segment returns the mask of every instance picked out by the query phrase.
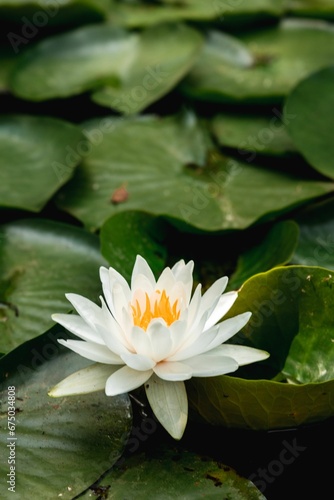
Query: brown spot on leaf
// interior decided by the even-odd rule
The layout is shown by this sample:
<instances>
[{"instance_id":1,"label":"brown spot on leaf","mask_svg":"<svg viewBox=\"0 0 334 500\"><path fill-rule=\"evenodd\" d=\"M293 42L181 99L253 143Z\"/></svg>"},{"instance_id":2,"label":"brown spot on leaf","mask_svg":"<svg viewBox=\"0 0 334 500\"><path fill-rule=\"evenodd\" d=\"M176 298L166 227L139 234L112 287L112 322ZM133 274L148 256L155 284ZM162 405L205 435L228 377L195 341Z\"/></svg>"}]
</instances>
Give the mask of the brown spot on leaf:
<instances>
[{"instance_id":1,"label":"brown spot on leaf","mask_svg":"<svg viewBox=\"0 0 334 500\"><path fill-rule=\"evenodd\" d=\"M124 182L122 185L117 188L116 188L111 197L111 203L113 203L115 205L122 203L123 203L128 199L129 195L129 194L126 188L126 184Z\"/></svg>"}]
</instances>

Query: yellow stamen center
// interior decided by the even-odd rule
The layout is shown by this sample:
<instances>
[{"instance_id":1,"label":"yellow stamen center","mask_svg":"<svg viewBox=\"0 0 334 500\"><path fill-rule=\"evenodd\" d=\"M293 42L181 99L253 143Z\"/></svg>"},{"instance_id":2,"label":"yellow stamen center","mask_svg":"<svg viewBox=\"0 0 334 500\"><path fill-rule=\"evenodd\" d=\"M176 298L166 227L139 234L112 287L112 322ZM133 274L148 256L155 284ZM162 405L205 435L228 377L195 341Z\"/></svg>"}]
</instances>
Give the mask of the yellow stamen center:
<instances>
[{"instance_id":1,"label":"yellow stamen center","mask_svg":"<svg viewBox=\"0 0 334 500\"><path fill-rule=\"evenodd\" d=\"M178 310L178 299L171 305L170 299L167 295L164 289L162 293L158 290L156 293L160 294L160 297L151 302L147 293L145 293L146 299L145 310L142 312L139 302L136 299L135 305L131 305L133 314L134 324L142 328L146 331L147 328L152 319L157 318L162 318L168 326L179 318L180 314L180 310Z\"/></svg>"}]
</instances>

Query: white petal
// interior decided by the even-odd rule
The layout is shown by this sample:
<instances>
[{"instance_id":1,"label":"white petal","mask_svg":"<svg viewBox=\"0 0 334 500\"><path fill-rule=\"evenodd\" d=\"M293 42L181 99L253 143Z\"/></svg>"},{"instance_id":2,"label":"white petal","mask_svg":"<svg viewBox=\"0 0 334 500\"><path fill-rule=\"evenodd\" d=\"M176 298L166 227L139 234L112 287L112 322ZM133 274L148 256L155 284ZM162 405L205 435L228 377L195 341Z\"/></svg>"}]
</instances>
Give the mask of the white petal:
<instances>
[{"instance_id":1,"label":"white petal","mask_svg":"<svg viewBox=\"0 0 334 500\"><path fill-rule=\"evenodd\" d=\"M198 284L192 297L188 307L188 322L189 328L195 322L199 315L198 316L202 296L201 295L201 291L202 287L201 284Z\"/></svg>"},{"instance_id":2,"label":"white petal","mask_svg":"<svg viewBox=\"0 0 334 500\"><path fill-rule=\"evenodd\" d=\"M222 353L220 355L231 357L235 359L237 363L241 366L266 359L271 355L266 351L246 346L238 345L225 344L212 351L208 352L206 356L214 356L216 352Z\"/></svg>"},{"instance_id":3,"label":"white petal","mask_svg":"<svg viewBox=\"0 0 334 500\"><path fill-rule=\"evenodd\" d=\"M104 343L99 333L93 328L86 323L82 317L74 314L62 314L53 314L52 319L83 340L89 341L103 345Z\"/></svg>"},{"instance_id":4,"label":"white petal","mask_svg":"<svg viewBox=\"0 0 334 500\"><path fill-rule=\"evenodd\" d=\"M162 290L166 290L168 296L169 294L169 290L175 285L176 281L174 276L170 268L166 267L161 274L158 279L156 285L156 289L162 291Z\"/></svg>"},{"instance_id":5,"label":"white petal","mask_svg":"<svg viewBox=\"0 0 334 500\"><path fill-rule=\"evenodd\" d=\"M142 371L146 371L152 369L155 365L157 363L150 358L140 354L126 353L121 355L121 357L125 364L129 366L131 368L135 370Z\"/></svg>"},{"instance_id":6,"label":"white petal","mask_svg":"<svg viewBox=\"0 0 334 500\"><path fill-rule=\"evenodd\" d=\"M94 329L95 325L103 323L103 321L101 312L101 308L93 302L86 298L80 295L72 293L68 293L70 294L66 294L66 297L71 303L80 316L84 319L86 323Z\"/></svg>"},{"instance_id":7,"label":"white petal","mask_svg":"<svg viewBox=\"0 0 334 500\"><path fill-rule=\"evenodd\" d=\"M238 296L237 292L232 291L224 294L221 296L218 302L212 311L209 316L206 324L204 329L208 329L214 325L227 313L234 303Z\"/></svg>"},{"instance_id":8,"label":"white petal","mask_svg":"<svg viewBox=\"0 0 334 500\"><path fill-rule=\"evenodd\" d=\"M132 292L131 303L134 304L137 299L141 307L141 308L145 307L146 298L146 294L151 295L154 290L152 286L151 282L146 276L142 274L138 274L132 281L132 287L133 285Z\"/></svg>"},{"instance_id":9,"label":"white petal","mask_svg":"<svg viewBox=\"0 0 334 500\"><path fill-rule=\"evenodd\" d=\"M221 337L217 345L221 343L225 342L232 337L246 325L250 318L252 313L250 312L243 313L223 321L217 325L219 329ZM215 345L210 348L216 347Z\"/></svg>"},{"instance_id":10,"label":"white petal","mask_svg":"<svg viewBox=\"0 0 334 500\"><path fill-rule=\"evenodd\" d=\"M211 349L211 345L215 340L219 332L218 325L210 330L203 332L203 330L199 336L193 336L193 340L191 343L191 339L180 348L174 354L168 358L168 361L182 361L192 357L196 356L205 352ZM220 344L221 342L217 343Z\"/></svg>"},{"instance_id":11,"label":"white petal","mask_svg":"<svg viewBox=\"0 0 334 500\"><path fill-rule=\"evenodd\" d=\"M183 382L170 382L162 380L153 375L145 386L146 394L151 407L156 417L161 424L174 439L181 439L186 426L188 414L188 401L185 387Z\"/></svg>"},{"instance_id":12,"label":"white petal","mask_svg":"<svg viewBox=\"0 0 334 500\"><path fill-rule=\"evenodd\" d=\"M233 336L248 322L251 315L251 312L246 312L224 321L216 325L207 331L203 331L201 335L196 339L194 335L194 342L188 345L188 347L181 350L173 359L178 360L183 360L196 355L210 351L226 341Z\"/></svg>"},{"instance_id":13,"label":"white petal","mask_svg":"<svg viewBox=\"0 0 334 500\"><path fill-rule=\"evenodd\" d=\"M128 284L122 275L113 268L109 268L101 267L100 270L100 278L102 283L103 293L109 307L112 312L114 310L113 301L111 291L113 287L115 282L118 282L121 286L125 295L129 298L130 296L130 289Z\"/></svg>"},{"instance_id":14,"label":"white petal","mask_svg":"<svg viewBox=\"0 0 334 500\"><path fill-rule=\"evenodd\" d=\"M185 364L177 362L162 362L157 364L153 369L157 376L164 380L173 381L183 381L192 378L192 369Z\"/></svg>"},{"instance_id":15,"label":"white petal","mask_svg":"<svg viewBox=\"0 0 334 500\"><path fill-rule=\"evenodd\" d=\"M183 272L184 269L186 265L184 259L182 259L180 260L174 264L174 265L171 269L173 273L177 280L178 275ZM192 262L191 260L190 262Z\"/></svg>"},{"instance_id":16,"label":"white petal","mask_svg":"<svg viewBox=\"0 0 334 500\"><path fill-rule=\"evenodd\" d=\"M123 276L113 268L111 267L108 269L104 267L100 267L100 277L102 284L108 288L110 286L110 282L112 284L116 281L117 281L126 289L130 290L129 286L127 282Z\"/></svg>"},{"instance_id":17,"label":"white petal","mask_svg":"<svg viewBox=\"0 0 334 500\"><path fill-rule=\"evenodd\" d=\"M68 348L77 353L83 357L91 360L97 362L107 364L124 364L120 357L115 354L109 350L106 346L104 346L90 342L71 340L72 339L67 340L59 339L58 342Z\"/></svg>"},{"instance_id":18,"label":"white petal","mask_svg":"<svg viewBox=\"0 0 334 500\"><path fill-rule=\"evenodd\" d=\"M130 341L133 348L133 352L144 355L148 357L153 357L152 347L151 346L151 342L146 332L141 328L137 326L132 326L130 333Z\"/></svg>"},{"instance_id":19,"label":"white petal","mask_svg":"<svg viewBox=\"0 0 334 500\"><path fill-rule=\"evenodd\" d=\"M106 381L113 372L119 369L119 366L114 366L97 363L89 366L78 371L65 378L50 390L48 394L52 397L58 397L83 394L95 392L105 388Z\"/></svg>"},{"instance_id":20,"label":"white petal","mask_svg":"<svg viewBox=\"0 0 334 500\"><path fill-rule=\"evenodd\" d=\"M187 322L187 318L184 319L186 320L178 320L173 323L169 326L169 330L172 342L172 352L171 352L169 357L175 354L180 348L184 343L187 338L188 332Z\"/></svg>"},{"instance_id":21,"label":"white petal","mask_svg":"<svg viewBox=\"0 0 334 500\"><path fill-rule=\"evenodd\" d=\"M105 390L107 396L113 396L125 393L133 390L139 387L146 382L150 378L152 374L152 370L142 371L133 370L133 369L127 366L124 366L111 375L106 382L106 386Z\"/></svg>"},{"instance_id":22,"label":"white petal","mask_svg":"<svg viewBox=\"0 0 334 500\"><path fill-rule=\"evenodd\" d=\"M191 328L187 327L186 335L184 335L184 340L182 344L180 343L175 351L175 355L177 354L178 359L182 359L182 356L179 356L179 352L183 351L192 345L196 343L197 339L203 334L204 326L207 320L207 312L200 318L199 322L196 322ZM173 357L174 359L174 354Z\"/></svg>"},{"instance_id":23,"label":"white petal","mask_svg":"<svg viewBox=\"0 0 334 500\"><path fill-rule=\"evenodd\" d=\"M100 334L103 340L105 345L113 352L119 355L125 352L131 351L132 347L120 326L119 325L112 316L107 308L102 298L102 309L104 316L104 327L97 327L97 330Z\"/></svg>"},{"instance_id":24,"label":"white petal","mask_svg":"<svg viewBox=\"0 0 334 500\"><path fill-rule=\"evenodd\" d=\"M183 260L181 260L173 266L171 270L175 278L176 282L180 282L182 283L185 295L185 301L184 308L189 304L193 287L193 275L194 261L189 261L186 265Z\"/></svg>"},{"instance_id":25,"label":"white petal","mask_svg":"<svg viewBox=\"0 0 334 500\"><path fill-rule=\"evenodd\" d=\"M169 356L172 351L173 345L171 333L168 327L159 320L152 320L147 330L146 334L150 340L153 360L154 359L157 363Z\"/></svg>"},{"instance_id":26,"label":"white petal","mask_svg":"<svg viewBox=\"0 0 334 500\"><path fill-rule=\"evenodd\" d=\"M222 277L214 282L206 291L202 296L201 305L201 309L203 312L211 308L215 305L224 291L227 285L228 281L228 277Z\"/></svg>"},{"instance_id":27,"label":"white petal","mask_svg":"<svg viewBox=\"0 0 334 500\"><path fill-rule=\"evenodd\" d=\"M121 323L123 315L123 308L128 309L130 304L131 298L125 291L123 286L118 282L114 282L111 289L111 300L112 302L110 310L112 314L118 323Z\"/></svg>"},{"instance_id":28,"label":"white petal","mask_svg":"<svg viewBox=\"0 0 334 500\"><path fill-rule=\"evenodd\" d=\"M137 255L132 274L131 281L131 289L133 292L135 288L137 288L136 284L137 276L140 275L144 275L148 280L153 290L155 287L156 281L153 273L150 267L145 259L139 255Z\"/></svg>"},{"instance_id":29,"label":"white petal","mask_svg":"<svg viewBox=\"0 0 334 500\"><path fill-rule=\"evenodd\" d=\"M233 372L237 370L239 366L236 360L230 357L217 355L203 354L193 358L187 359L185 363L193 370L193 377L208 377L221 375Z\"/></svg>"}]
</instances>

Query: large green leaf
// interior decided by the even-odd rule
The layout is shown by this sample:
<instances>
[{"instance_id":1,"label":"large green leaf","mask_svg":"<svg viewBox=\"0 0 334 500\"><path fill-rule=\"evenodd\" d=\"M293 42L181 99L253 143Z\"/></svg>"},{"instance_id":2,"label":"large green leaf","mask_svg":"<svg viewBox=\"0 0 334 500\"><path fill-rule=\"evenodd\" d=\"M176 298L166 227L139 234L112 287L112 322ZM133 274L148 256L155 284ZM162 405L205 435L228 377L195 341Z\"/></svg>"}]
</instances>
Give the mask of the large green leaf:
<instances>
[{"instance_id":1,"label":"large green leaf","mask_svg":"<svg viewBox=\"0 0 334 500\"><path fill-rule=\"evenodd\" d=\"M198 53L202 43L202 38L199 32L187 26L178 24L157 26L140 33L126 31L119 27L105 24L98 24L82 27L67 33L48 38L23 54L19 60L11 75L10 84L12 91L21 98L38 101L59 97L66 97L94 89L99 89L92 97L99 104L108 106L125 113L136 113L166 93L186 74Z\"/></svg>"},{"instance_id":2,"label":"large green leaf","mask_svg":"<svg viewBox=\"0 0 334 500\"><path fill-rule=\"evenodd\" d=\"M272 2L269 0L253 0L250 2L227 2L223 0L218 0L211 2L204 2L201 0L188 0L184 2L175 1L155 2L121 2L115 1L111 4L108 16L111 21L123 25L133 27L140 27L165 22L184 20L201 22L205 21L218 20L225 23L250 23L255 20L266 18L275 18L283 13L283 1L279 0Z\"/></svg>"},{"instance_id":3,"label":"large green leaf","mask_svg":"<svg viewBox=\"0 0 334 500\"><path fill-rule=\"evenodd\" d=\"M298 226L294 221L282 221L272 226L261 240L252 241L251 246L241 251L240 255L238 259L236 268L229 281L228 285L229 289L237 289L249 278L256 274L270 270L272 268L288 263L297 245L299 233Z\"/></svg>"},{"instance_id":4,"label":"large green leaf","mask_svg":"<svg viewBox=\"0 0 334 500\"><path fill-rule=\"evenodd\" d=\"M111 82L117 85L132 59L138 39L138 34L126 32L121 28L104 24L95 24L97 25L84 26L70 32L47 38L29 50L23 53L12 73L10 81L11 90L19 97L30 100L40 101L57 97L68 97Z\"/></svg>"},{"instance_id":5,"label":"large green leaf","mask_svg":"<svg viewBox=\"0 0 334 500\"><path fill-rule=\"evenodd\" d=\"M301 82L296 86L288 97L285 104L285 115L294 116L294 119L289 121L287 128L296 146L300 152L313 167L324 175L334 179L334 147L333 138L334 116L333 112L334 106L334 65L316 73Z\"/></svg>"},{"instance_id":6,"label":"large green leaf","mask_svg":"<svg viewBox=\"0 0 334 500\"><path fill-rule=\"evenodd\" d=\"M280 25L243 34L236 38L218 31L210 32L207 41L200 56L184 82L183 89L185 93L200 99L252 103L276 103L284 98L298 82L320 68L324 68L333 62L334 54L334 31L331 24L299 20L285 19Z\"/></svg>"},{"instance_id":7,"label":"large green leaf","mask_svg":"<svg viewBox=\"0 0 334 500\"><path fill-rule=\"evenodd\" d=\"M307 200L327 193L333 189L332 183L304 179L272 169L250 165L220 155L209 141L207 130L198 123L192 114L162 118L150 116L136 118L106 118L92 121L83 125L84 132L91 142L90 151L73 178L57 196L57 205L81 220L90 229L98 229L112 214L127 210L143 210L151 214L164 215L204 230L240 229L248 226L263 217L271 217ZM119 198L118 193L124 193Z\"/></svg>"},{"instance_id":8,"label":"large green leaf","mask_svg":"<svg viewBox=\"0 0 334 500\"><path fill-rule=\"evenodd\" d=\"M286 130L285 126L281 119L280 112L276 109L269 115L253 114L221 113L215 116L212 121L212 130L220 145L224 147L235 148L248 162L253 161L257 154L279 155L294 152L296 149ZM246 152L253 152L251 154Z\"/></svg>"},{"instance_id":9,"label":"large green leaf","mask_svg":"<svg viewBox=\"0 0 334 500\"><path fill-rule=\"evenodd\" d=\"M48 500L58 498L71 499L97 481L101 475L112 466L121 454L130 431L132 419L131 406L128 396L107 397L102 391L88 395L54 399L47 395L50 388L69 374L87 365L87 361L57 343L57 338L66 338L67 334L58 326L43 335L23 344L0 360L1 413L0 422L3 437L0 469L3 479L15 469L15 492L18 498L37 498ZM13 386L15 395L15 420L11 419L10 423L16 423L15 428L7 425L8 411L14 408L7 402L13 402ZM2 498L7 499L12 498L14 492L6 490L11 484L2 484ZM9 458L15 462L8 463ZM15 468L10 470L10 465Z\"/></svg>"},{"instance_id":10,"label":"large green leaf","mask_svg":"<svg viewBox=\"0 0 334 500\"><path fill-rule=\"evenodd\" d=\"M8 90L9 82L8 84L9 79L9 75L15 63L15 55L12 49L5 48L1 47L0 50L0 91L1 93Z\"/></svg>"},{"instance_id":11,"label":"large green leaf","mask_svg":"<svg viewBox=\"0 0 334 500\"><path fill-rule=\"evenodd\" d=\"M188 385L191 404L205 420L211 423L235 427L258 429L285 428L321 420L334 415L334 371L333 358L334 354L333 331L334 326L332 289L334 282L333 274L326 269L314 267L292 266L277 268L251 278L241 288L238 299L227 315L232 316L248 310L252 312L252 316L247 326L230 341L236 344L244 344L264 349L270 353L268 360L245 367L235 374L240 377L223 376L205 379L192 379Z\"/></svg>"},{"instance_id":12,"label":"large green leaf","mask_svg":"<svg viewBox=\"0 0 334 500\"><path fill-rule=\"evenodd\" d=\"M138 39L135 49L135 55L123 75L121 84L117 86L107 86L94 93L92 97L94 101L101 105L113 108L125 114L134 114L139 112L171 90L188 71L194 62L202 45L202 38L199 32L184 25L172 24L170 25L158 25L144 31Z\"/></svg>"},{"instance_id":13,"label":"large green leaf","mask_svg":"<svg viewBox=\"0 0 334 500\"><path fill-rule=\"evenodd\" d=\"M135 455L124 461L122 466L118 466L103 480L106 490L112 492L112 498L116 500L172 500L176 498L181 500L199 500L203 498L237 500L265 500L265 498L251 481L240 476L231 468L210 458L199 455L175 445L168 448L158 442L153 451Z\"/></svg>"},{"instance_id":14,"label":"large green leaf","mask_svg":"<svg viewBox=\"0 0 334 500\"><path fill-rule=\"evenodd\" d=\"M332 0L285 0L285 9L287 15L293 15L303 17L309 17L325 19L327 18L333 20L334 16L334 5Z\"/></svg>"},{"instance_id":15,"label":"large green leaf","mask_svg":"<svg viewBox=\"0 0 334 500\"><path fill-rule=\"evenodd\" d=\"M80 160L80 154L77 150L78 145L85 144L85 139L80 129L74 125L59 119L24 115L1 115L0 120L0 206L20 208L32 211L39 211L53 195L72 175L75 167ZM73 149L77 152L71 155Z\"/></svg>"},{"instance_id":16,"label":"large green leaf","mask_svg":"<svg viewBox=\"0 0 334 500\"><path fill-rule=\"evenodd\" d=\"M296 221L299 225L300 231L299 241L294 253L292 260L294 264L298 264L311 266L319 266L334 270L334 204L334 200L330 199L318 204L307 207L296 217Z\"/></svg>"},{"instance_id":17,"label":"large green leaf","mask_svg":"<svg viewBox=\"0 0 334 500\"><path fill-rule=\"evenodd\" d=\"M100 253L98 238L76 227L45 220L24 220L10 223L0 227L0 252L1 256L0 267L0 352L6 352L23 342L44 332L52 326L51 313L66 312L72 308L64 295L68 292L79 293L93 300L97 301L101 290L98 272L100 265L106 265Z\"/></svg>"},{"instance_id":18,"label":"large green leaf","mask_svg":"<svg viewBox=\"0 0 334 500\"><path fill-rule=\"evenodd\" d=\"M138 254L145 258L156 275L160 274L165 266L167 249L164 245L164 240L166 237L166 223L153 216L142 212L131 211L127 212L120 212L109 218L103 225L100 232L101 252L104 257L115 269L119 270L126 279L130 280L135 260Z\"/></svg>"},{"instance_id":19,"label":"large green leaf","mask_svg":"<svg viewBox=\"0 0 334 500\"><path fill-rule=\"evenodd\" d=\"M33 40L46 32L48 27L63 25L78 25L89 22L98 22L103 21L109 8L110 0L57 0L53 1L49 0L0 0L0 20L17 22L17 27L13 27L13 31L6 30L6 37L12 48L16 54L26 47Z\"/></svg>"}]
</instances>

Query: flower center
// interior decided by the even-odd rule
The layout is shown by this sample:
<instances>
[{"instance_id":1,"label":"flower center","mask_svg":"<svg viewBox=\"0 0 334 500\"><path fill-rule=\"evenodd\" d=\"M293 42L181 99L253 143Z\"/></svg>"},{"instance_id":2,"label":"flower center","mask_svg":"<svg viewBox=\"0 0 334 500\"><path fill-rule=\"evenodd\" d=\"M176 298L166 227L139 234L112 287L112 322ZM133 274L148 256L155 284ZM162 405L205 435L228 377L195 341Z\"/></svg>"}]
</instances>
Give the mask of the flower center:
<instances>
[{"instance_id":1,"label":"flower center","mask_svg":"<svg viewBox=\"0 0 334 500\"><path fill-rule=\"evenodd\" d=\"M170 299L167 295L165 290L161 291L158 290L155 292L161 296L151 302L147 293L145 293L146 299L145 310L142 311L137 299L135 305L131 305L133 316L134 324L142 328L146 331L147 328L152 319L157 318L162 318L168 326L179 318L180 314L180 310L178 310L178 299L171 305Z\"/></svg>"}]
</instances>

